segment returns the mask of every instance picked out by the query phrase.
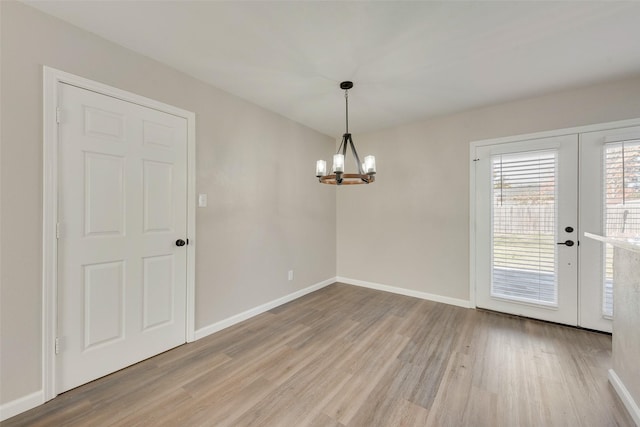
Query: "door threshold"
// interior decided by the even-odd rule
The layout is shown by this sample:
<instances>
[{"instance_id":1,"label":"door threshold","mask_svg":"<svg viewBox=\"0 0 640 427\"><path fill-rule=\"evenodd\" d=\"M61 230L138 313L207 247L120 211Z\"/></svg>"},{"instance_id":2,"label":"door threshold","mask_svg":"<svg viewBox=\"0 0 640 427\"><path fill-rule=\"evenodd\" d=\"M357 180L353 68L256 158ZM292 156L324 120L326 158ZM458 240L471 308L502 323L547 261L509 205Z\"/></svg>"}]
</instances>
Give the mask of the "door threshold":
<instances>
[{"instance_id":1,"label":"door threshold","mask_svg":"<svg viewBox=\"0 0 640 427\"><path fill-rule=\"evenodd\" d=\"M570 325L556 322L550 321L519 315L492 310L489 309L476 307L476 310L489 313L503 316L528 320L566 327L569 328L574 329L601 334L605 335L612 336L611 332L602 331L583 327L574 325Z\"/></svg>"}]
</instances>

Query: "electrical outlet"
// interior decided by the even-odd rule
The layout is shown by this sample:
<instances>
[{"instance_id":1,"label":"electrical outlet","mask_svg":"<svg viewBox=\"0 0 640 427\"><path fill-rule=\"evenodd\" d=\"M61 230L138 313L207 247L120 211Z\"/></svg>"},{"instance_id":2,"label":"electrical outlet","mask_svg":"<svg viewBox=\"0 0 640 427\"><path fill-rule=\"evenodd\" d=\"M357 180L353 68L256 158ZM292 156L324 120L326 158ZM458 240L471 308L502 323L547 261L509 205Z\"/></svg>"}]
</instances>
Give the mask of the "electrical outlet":
<instances>
[{"instance_id":1,"label":"electrical outlet","mask_svg":"<svg viewBox=\"0 0 640 427\"><path fill-rule=\"evenodd\" d=\"M289 270L288 273L288 280L291 281L294 279L294 270Z\"/></svg>"}]
</instances>

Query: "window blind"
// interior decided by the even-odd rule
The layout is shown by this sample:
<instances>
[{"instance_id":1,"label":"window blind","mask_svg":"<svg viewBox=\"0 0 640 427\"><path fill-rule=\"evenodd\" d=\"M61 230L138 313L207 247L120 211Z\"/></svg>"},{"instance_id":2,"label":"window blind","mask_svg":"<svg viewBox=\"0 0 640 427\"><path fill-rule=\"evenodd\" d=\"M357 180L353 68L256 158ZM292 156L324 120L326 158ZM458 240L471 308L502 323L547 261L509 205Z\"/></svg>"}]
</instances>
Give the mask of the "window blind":
<instances>
[{"instance_id":1,"label":"window blind","mask_svg":"<svg viewBox=\"0 0 640 427\"><path fill-rule=\"evenodd\" d=\"M606 144L604 152L604 203L605 235L609 237L630 238L640 238L640 140L628 140L624 141ZM611 245L606 245L604 256L605 267L603 285L602 312L605 317L612 317L613 313L613 249Z\"/></svg>"},{"instance_id":2,"label":"window blind","mask_svg":"<svg viewBox=\"0 0 640 427\"><path fill-rule=\"evenodd\" d=\"M491 292L492 296L545 305L557 305L556 245L555 245L557 196L556 185L557 153L552 151L496 155L492 157L492 269Z\"/></svg>"}]
</instances>

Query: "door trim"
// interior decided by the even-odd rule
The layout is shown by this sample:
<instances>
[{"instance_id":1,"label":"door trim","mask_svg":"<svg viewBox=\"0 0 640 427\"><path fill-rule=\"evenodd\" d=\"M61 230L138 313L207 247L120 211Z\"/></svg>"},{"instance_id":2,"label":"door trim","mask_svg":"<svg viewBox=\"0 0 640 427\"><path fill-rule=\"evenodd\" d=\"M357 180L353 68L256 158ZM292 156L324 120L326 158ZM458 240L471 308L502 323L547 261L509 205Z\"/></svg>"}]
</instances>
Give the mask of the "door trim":
<instances>
[{"instance_id":1,"label":"door trim","mask_svg":"<svg viewBox=\"0 0 640 427\"><path fill-rule=\"evenodd\" d=\"M186 296L186 342L195 341L195 277L196 229L195 212L196 208L195 113L166 104L129 92L43 65L43 210L42 295L42 385L44 402L52 399L56 396L55 389L56 374L55 365L55 341L57 330L57 265L58 261L56 227L58 220L58 142L57 121L58 91L59 83L67 84L187 119L187 237L190 243L187 247Z\"/></svg>"},{"instance_id":2,"label":"door trim","mask_svg":"<svg viewBox=\"0 0 640 427\"><path fill-rule=\"evenodd\" d=\"M470 306L477 309L476 298L476 192L475 163L477 148L489 145L494 145L529 140L583 133L616 129L636 126L640 126L640 118L588 125L523 134L504 137L470 141L469 174L469 240L470 244L469 249L469 284ZM578 309L578 322L580 322L580 314ZM578 286L578 294L581 290Z\"/></svg>"}]
</instances>

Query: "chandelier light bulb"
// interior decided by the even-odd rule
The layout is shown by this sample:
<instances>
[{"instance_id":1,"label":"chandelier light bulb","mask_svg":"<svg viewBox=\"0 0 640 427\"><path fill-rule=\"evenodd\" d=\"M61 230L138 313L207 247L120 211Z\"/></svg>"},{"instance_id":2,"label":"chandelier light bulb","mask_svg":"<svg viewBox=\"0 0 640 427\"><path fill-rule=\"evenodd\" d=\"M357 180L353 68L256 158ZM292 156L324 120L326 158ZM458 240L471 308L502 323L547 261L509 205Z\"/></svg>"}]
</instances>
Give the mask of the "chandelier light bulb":
<instances>
[{"instance_id":1,"label":"chandelier light bulb","mask_svg":"<svg viewBox=\"0 0 640 427\"><path fill-rule=\"evenodd\" d=\"M371 155L369 155L364 157L364 173L369 175L377 173L376 172L375 156Z\"/></svg>"},{"instance_id":2,"label":"chandelier light bulb","mask_svg":"<svg viewBox=\"0 0 640 427\"><path fill-rule=\"evenodd\" d=\"M320 177L328 175L327 174L327 168L326 161L324 160L318 160L316 166L316 177Z\"/></svg>"},{"instance_id":3,"label":"chandelier light bulb","mask_svg":"<svg viewBox=\"0 0 640 427\"><path fill-rule=\"evenodd\" d=\"M343 173L344 171L344 155L342 154L334 154L333 157L333 173Z\"/></svg>"}]
</instances>

